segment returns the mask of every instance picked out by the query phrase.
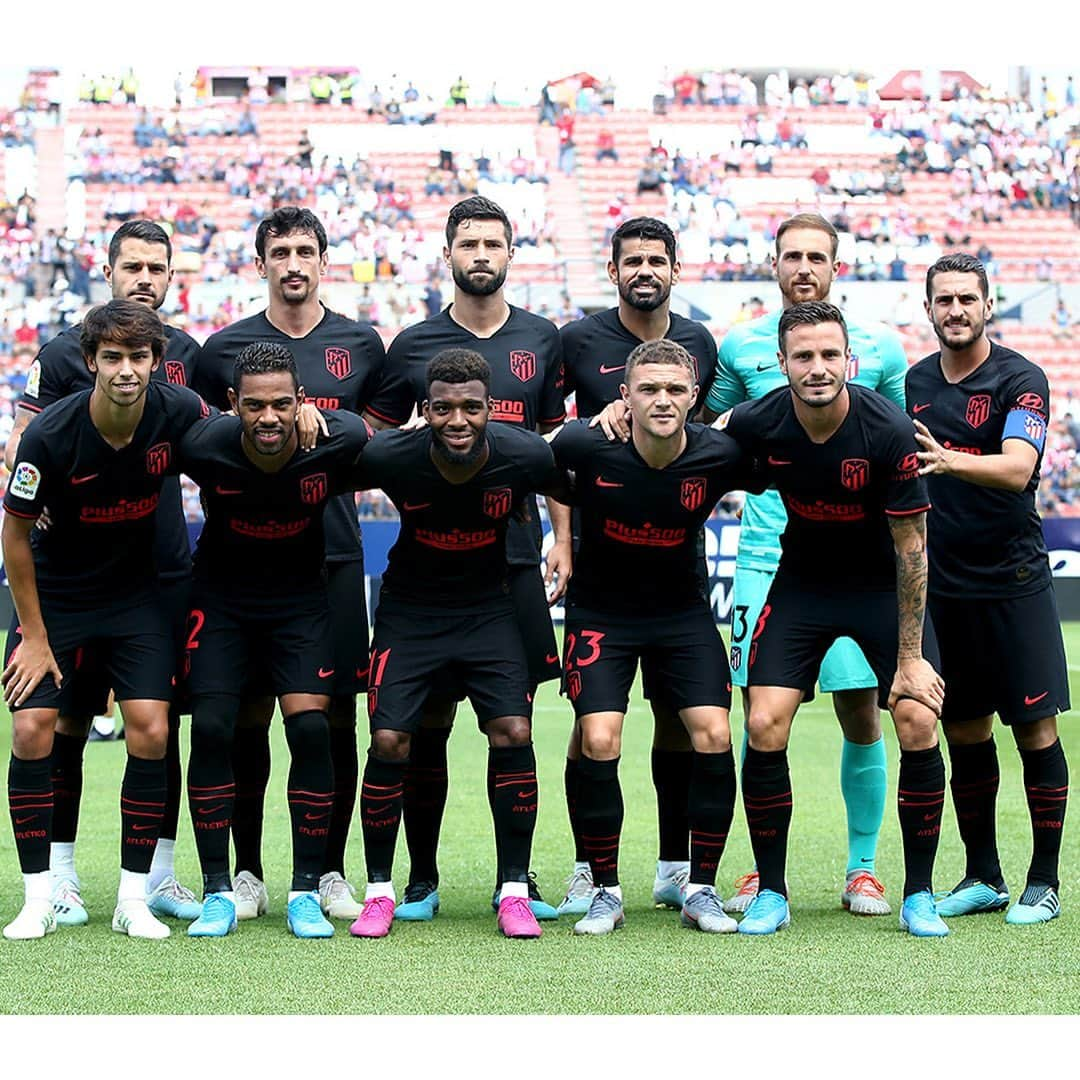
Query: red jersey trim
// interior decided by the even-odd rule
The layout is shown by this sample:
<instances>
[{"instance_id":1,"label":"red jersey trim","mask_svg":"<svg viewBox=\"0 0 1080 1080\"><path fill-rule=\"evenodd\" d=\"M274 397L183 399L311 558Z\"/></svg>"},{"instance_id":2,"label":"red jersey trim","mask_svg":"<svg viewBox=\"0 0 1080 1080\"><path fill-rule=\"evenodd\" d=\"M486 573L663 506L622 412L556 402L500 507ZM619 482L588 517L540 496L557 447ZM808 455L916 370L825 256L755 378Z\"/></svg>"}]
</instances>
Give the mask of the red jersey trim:
<instances>
[{"instance_id":1,"label":"red jersey trim","mask_svg":"<svg viewBox=\"0 0 1080 1080\"><path fill-rule=\"evenodd\" d=\"M36 413L42 412L44 407L30 404L30 403L23 401L19 401L15 404L20 407Z\"/></svg>"},{"instance_id":2,"label":"red jersey trim","mask_svg":"<svg viewBox=\"0 0 1080 1080\"><path fill-rule=\"evenodd\" d=\"M4 512L16 517L28 520L35 520L40 516L40 512L36 513L27 513L11 508L5 501L3 505Z\"/></svg>"},{"instance_id":3,"label":"red jersey trim","mask_svg":"<svg viewBox=\"0 0 1080 1080\"><path fill-rule=\"evenodd\" d=\"M370 413L377 418L392 425L399 426L406 421L403 419L398 419L385 414L381 413L370 406L365 406L365 411Z\"/></svg>"},{"instance_id":4,"label":"red jersey trim","mask_svg":"<svg viewBox=\"0 0 1080 1080\"><path fill-rule=\"evenodd\" d=\"M886 516L894 516L898 517L907 516L912 516L916 514L927 512L931 509L931 505L928 504L923 507L909 510L901 510L897 511L885 509Z\"/></svg>"}]
</instances>

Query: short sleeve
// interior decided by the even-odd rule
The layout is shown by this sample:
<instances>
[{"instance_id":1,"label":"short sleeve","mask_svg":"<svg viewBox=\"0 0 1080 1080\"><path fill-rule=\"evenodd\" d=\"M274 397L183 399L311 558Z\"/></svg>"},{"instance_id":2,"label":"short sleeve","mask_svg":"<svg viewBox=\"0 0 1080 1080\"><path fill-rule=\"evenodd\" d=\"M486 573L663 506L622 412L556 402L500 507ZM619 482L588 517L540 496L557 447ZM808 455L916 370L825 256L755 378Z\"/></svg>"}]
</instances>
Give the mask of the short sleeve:
<instances>
[{"instance_id":1,"label":"short sleeve","mask_svg":"<svg viewBox=\"0 0 1080 1080\"><path fill-rule=\"evenodd\" d=\"M590 446L589 429L585 421L569 421L549 444L556 463L560 468L572 470L577 469L585 458L589 456Z\"/></svg>"},{"instance_id":2,"label":"short sleeve","mask_svg":"<svg viewBox=\"0 0 1080 1080\"><path fill-rule=\"evenodd\" d=\"M19 444L17 456L3 501L5 511L16 517L27 519L37 519L46 503L48 489L57 481L53 474L59 467L54 464L46 441L34 423L30 423Z\"/></svg>"},{"instance_id":3,"label":"short sleeve","mask_svg":"<svg viewBox=\"0 0 1080 1080\"><path fill-rule=\"evenodd\" d=\"M64 335L60 335L42 347L28 370L25 387L18 404L34 412L38 412L70 395L75 390L71 378L70 367L65 358L65 344L67 340Z\"/></svg>"},{"instance_id":4,"label":"short sleeve","mask_svg":"<svg viewBox=\"0 0 1080 1080\"><path fill-rule=\"evenodd\" d=\"M552 336L551 356L544 374L539 411L539 424L556 424L565 419L564 368L562 342L556 331Z\"/></svg>"},{"instance_id":5,"label":"short sleeve","mask_svg":"<svg viewBox=\"0 0 1080 1080\"><path fill-rule=\"evenodd\" d=\"M1045 445L1048 419L1050 414L1050 400L1048 380L1044 372L1034 364L1028 364L1010 381L1007 400L1005 404L1007 411L1002 434L1002 444L1009 439L1019 439L1034 447L1041 457Z\"/></svg>"},{"instance_id":6,"label":"short sleeve","mask_svg":"<svg viewBox=\"0 0 1080 1080\"><path fill-rule=\"evenodd\" d=\"M366 411L380 421L398 427L407 421L414 407L417 403L414 390L409 379L406 346L399 335L391 344L387 353L380 383L373 397L366 406Z\"/></svg>"},{"instance_id":7,"label":"short sleeve","mask_svg":"<svg viewBox=\"0 0 1080 1080\"><path fill-rule=\"evenodd\" d=\"M915 428L909 419L897 417L889 442L889 455L882 463L888 477L885 500L886 515L899 517L917 514L931 509L925 477L919 475L918 445L915 439Z\"/></svg>"}]
</instances>

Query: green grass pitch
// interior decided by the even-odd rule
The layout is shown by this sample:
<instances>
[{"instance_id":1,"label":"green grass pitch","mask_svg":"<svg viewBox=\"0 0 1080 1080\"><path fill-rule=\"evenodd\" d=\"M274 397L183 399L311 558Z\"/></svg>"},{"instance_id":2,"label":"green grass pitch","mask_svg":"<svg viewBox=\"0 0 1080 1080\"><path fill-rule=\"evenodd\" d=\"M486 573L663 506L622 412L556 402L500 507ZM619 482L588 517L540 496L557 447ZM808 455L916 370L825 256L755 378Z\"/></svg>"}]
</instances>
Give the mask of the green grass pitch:
<instances>
[{"instance_id":1,"label":"green grass pitch","mask_svg":"<svg viewBox=\"0 0 1080 1080\"><path fill-rule=\"evenodd\" d=\"M795 805L788 869L793 915L792 928L768 939L702 935L680 928L677 912L653 910L651 892L656 840L655 801L649 776L650 718L637 696L626 724L621 772L627 814L620 857L627 917L625 930L603 939L574 938L569 920L545 924L541 941L507 941L498 936L490 907L494 849L484 789L485 743L465 708L450 744L450 795L440 854L442 913L431 924L398 924L385 941L352 940L341 923L332 941L296 941L283 922L290 852L284 791L288 752L277 723L264 849L271 913L225 940L190 940L178 922L169 941L132 941L110 931L119 857L118 789L124 756L123 743L92 744L87 748L85 789L77 859L91 920L85 928L59 930L42 942L0 943L0 1014L77 1013L464 1013L752 1013L1080 1013L1079 825L1066 828L1061 873L1064 914L1048 926L1008 928L999 914L952 920L946 940L916 940L898 930L896 916L857 919L838 904L845 857L845 825L838 785L839 735L828 696L803 709L796 720L791 752ZM573 857L562 794L562 766L570 712L549 682L538 695L534 728L542 797L533 861L545 897L557 904ZM1023 885L1031 838L1012 736L997 729L1002 771L998 835L1006 878L1015 896ZM890 790L877 867L897 910L903 869L895 811L896 741L889 729ZM23 896L13 841L7 822L0 829L0 919L14 917ZM752 862L740 803L717 884L725 894ZM944 889L962 876L962 851L948 800L935 882ZM178 852L179 877L194 887L199 875L186 805L182 810ZM354 823L348 859L351 880L363 883L360 827ZM1080 672L1080 623L1065 627L1073 674ZM1080 745L1070 715L1062 723L1064 743L1075 764ZM407 873L402 836L396 872L399 891ZM1 760L7 760L11 730L5 719L0 737ZM734 707L735 745L741 739L741 709Z\"/></svg>"}]
</instances>

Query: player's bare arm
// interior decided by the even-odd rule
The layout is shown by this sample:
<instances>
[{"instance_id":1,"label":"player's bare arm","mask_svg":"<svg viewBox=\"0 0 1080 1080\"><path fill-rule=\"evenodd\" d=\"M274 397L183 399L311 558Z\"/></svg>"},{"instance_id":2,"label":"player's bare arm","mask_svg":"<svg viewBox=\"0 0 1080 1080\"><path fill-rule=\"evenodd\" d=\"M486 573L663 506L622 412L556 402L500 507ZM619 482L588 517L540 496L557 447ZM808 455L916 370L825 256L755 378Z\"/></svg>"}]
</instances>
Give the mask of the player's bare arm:
<instances>
[{"instance_id":1,"label":"player's bare arm","mask_svg":"<svg viewBox=\"0 0 1080 1080\"><path fill-rule=\"evenodd\" d=\"M1038 451L1029 443L1017 438L1005 440L1000 454L974 455L946 448L939 444L924 424L915 418L916 438L919 445L920 475L934 475L949 476L982 486L1020 492L1027 487L1038 461Z\"/></svg>"},{"instance_id":2,"label":"player's bare arm","mask_svg":"<svg viewBox=\"0 0 1080 1080\"><path fill-rule=\"evenodd\" d=\"M12 654L10 662L0 676L3 685L5 703L10 707L18 706L30 696L44 677L51 673L57 685L61 684L61 673L51 650L41 612L30 540L30 534L35 522L6 513L4 517L2 531L3 560L21 629L22 641Z\"/></svg>"},{"instance_id":3,"label":"player's bare arm","mask_svg":"<svg viewBox=\"0 0 1080 1080\"><path fill-rule=\"evenodd\" d=\"M888 518L896 555L897 581L896 585L899 632L897 670L889 698L890 709L900 698L909 697L919 701L940 716L943 703L944 683L936 671L923 657L923 625L925 616L928 567L926 549L926 514L920 514Z\"/></svg>"},{"instance_id":4,"label":"player's bare arm","mask_svg":"<svg viewBox=\"0 0 1080 1080\"><path fill-rule=\"evenodd\" d=\"M630 407L620 399L611 402L603 409L601 413L591 419L589 424L590 428L600 425L609 442L618 439L625 443L630 439Z\"/></svg>"},{"instance_id":5,"label":"player's bare arm","mask_svg":"<svg viewBox=\"0 0 1080 1080\"><path fill-rule=\"evenodd\" d=\"M4 453L4 463L9 472L13 469L17 451L23 433L29 424L38 414L20 405L17 408L13 428L6 443Z\"/></svg>"},{"instance_id":6,"label":"player's bare arm","mask_svg":"<svg viewBox=\"0 0 1080 1080\"><path fill-rule=\"evenodd\" d=\"M300 406L297 421L297 432L300 449L308 452L314 448L320 436L327 437L329 433L325 416L312 402L303 402Z\"/></svg>"}]
</instances>

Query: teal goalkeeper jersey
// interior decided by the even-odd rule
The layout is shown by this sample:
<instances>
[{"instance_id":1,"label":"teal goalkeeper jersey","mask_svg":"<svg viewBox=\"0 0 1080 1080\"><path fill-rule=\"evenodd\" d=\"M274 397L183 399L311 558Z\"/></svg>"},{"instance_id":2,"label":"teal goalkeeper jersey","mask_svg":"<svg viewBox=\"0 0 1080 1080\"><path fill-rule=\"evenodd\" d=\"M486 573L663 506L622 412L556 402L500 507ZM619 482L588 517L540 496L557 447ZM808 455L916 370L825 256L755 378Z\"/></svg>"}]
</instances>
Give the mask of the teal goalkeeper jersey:
<instances>
[{"instance_id":1,"label":"teal goalkeeper jersey","mask_svg":"<svg viewBox=\"0 0 1080 1080\"><path fill-rule=\"evenodd\" d=\"M707 397L707 406L718 413L723 413L744 401L759 398L788 382L777 365L778 327L781 312L777 312L734 326L726 334L720 347L717 372ZM904 387L908 364L900 339L893 330L880 323L856 324L847 322L851 355L849 380L882 393L903 409L905 405ZM773 572L777 569L781 552L779 539L787 523L787 516L779 492L770 490L758 496L747 496L742 519L736 566Z\"/></svg>"}]
</instances>

